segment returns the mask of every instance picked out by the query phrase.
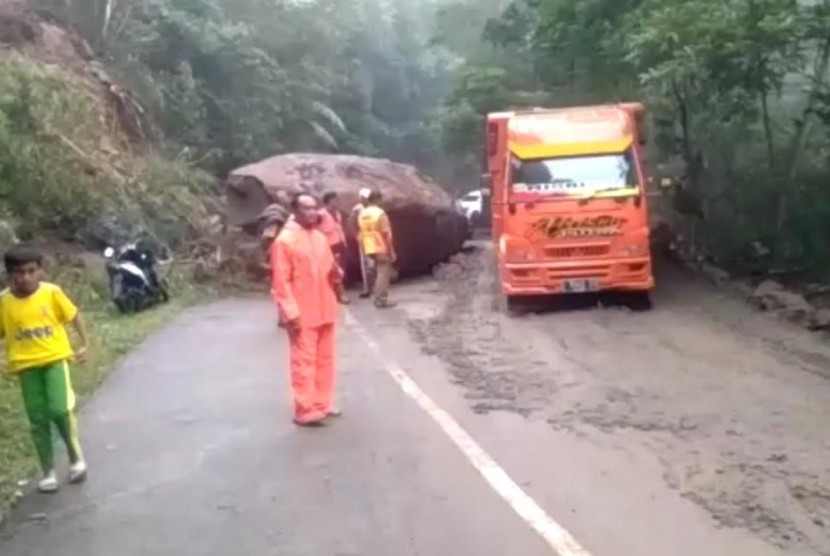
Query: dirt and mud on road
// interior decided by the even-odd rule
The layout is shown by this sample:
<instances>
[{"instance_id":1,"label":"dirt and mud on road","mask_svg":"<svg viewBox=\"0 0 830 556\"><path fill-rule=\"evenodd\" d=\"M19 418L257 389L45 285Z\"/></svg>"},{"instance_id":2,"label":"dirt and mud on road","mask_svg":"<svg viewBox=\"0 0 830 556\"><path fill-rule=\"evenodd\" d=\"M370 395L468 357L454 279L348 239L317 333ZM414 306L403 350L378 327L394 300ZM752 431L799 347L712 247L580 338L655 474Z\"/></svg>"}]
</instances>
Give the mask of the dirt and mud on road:
<instances>
[{"instance_id":1,"label":"dirt and mud on road","mask_svg":"<svg viewBox=\"0 0 830 556\"><path fill-rule=\"evenodd\" d=\"M829 555L830 549L830 346L825 337L812 335L763 315L668 263L657 274L659 285L651 312L634 312L622 306L599 306L594 299L557 307L541 307L535 313L513 318L493 310L493 289L489 249L482 247L435 271L441 287L426 283L404 287L428 289L445 303L439 314L409 314L413 334L427 352L442 359L476 413L511 412L619 449L648 451L660 458L665 484L706 510L719 526L746 530L788 552Z\"/></svg>"}]
</instances>

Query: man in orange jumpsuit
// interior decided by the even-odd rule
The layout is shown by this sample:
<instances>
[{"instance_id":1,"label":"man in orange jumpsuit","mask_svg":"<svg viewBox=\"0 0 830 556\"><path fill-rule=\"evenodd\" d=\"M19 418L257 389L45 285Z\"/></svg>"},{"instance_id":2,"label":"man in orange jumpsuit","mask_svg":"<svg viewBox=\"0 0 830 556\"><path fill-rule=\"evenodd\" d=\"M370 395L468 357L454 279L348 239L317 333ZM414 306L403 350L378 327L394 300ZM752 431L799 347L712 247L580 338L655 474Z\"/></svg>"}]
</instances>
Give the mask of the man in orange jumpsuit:
<instances>
[{"instance_id":1,"label":"man in orange jumpsuit","mask_svg":"<svg viewBox=\"0 0 830 556\"><path fill-rule=\"evenodd\" d=\"M303 426L320 426L327 417L340 415L334 404L335 354L335 324L338 318L338 301L335 293L342 279L342 274L334 259L326 237L318 230L319 208L316 199L309 194L300 193L291 202L293 216L286 224L275 241L271 254L274 261L272 278L273 290L279 311L290 339L290 367L294 406L294 423Z\"/></svg>"}]
</instances>

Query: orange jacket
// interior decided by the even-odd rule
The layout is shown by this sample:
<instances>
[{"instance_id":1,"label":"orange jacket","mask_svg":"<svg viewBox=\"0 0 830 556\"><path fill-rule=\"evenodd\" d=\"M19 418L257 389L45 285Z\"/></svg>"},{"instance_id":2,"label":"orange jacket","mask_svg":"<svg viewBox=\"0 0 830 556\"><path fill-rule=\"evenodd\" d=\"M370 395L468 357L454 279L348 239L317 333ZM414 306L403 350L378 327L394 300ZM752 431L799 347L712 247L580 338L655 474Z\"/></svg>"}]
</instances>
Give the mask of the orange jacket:
<instances>
[{"instance_id":1,"label":"orange jacket","mask_svg":"<svg viewBox=\"0 0 830 556\"><path fill-rule=\"evenodd\" d=\"M317 229L306 229L292 220L286 224L273 244L271 251L272 291L282 320L286 323L299 318L301 328L315 328L336 322L338 317L338 304L334 285L340 278L340 271L336 264L328 242L323 234Z\"/></svg>"},{"instance_id":2,"label":"orange jacket","mask_svg":"<svg viewBox=\"0 0 830 556\"><path fill-rule=\"evenodd\" d=\"M320 212L320 222L318 228L326 237L330 246L334 246L345 242L345 236L342 224L342 219L339 213L334 215L326 209L324 207Z\"/></svg>"}]
</instances>

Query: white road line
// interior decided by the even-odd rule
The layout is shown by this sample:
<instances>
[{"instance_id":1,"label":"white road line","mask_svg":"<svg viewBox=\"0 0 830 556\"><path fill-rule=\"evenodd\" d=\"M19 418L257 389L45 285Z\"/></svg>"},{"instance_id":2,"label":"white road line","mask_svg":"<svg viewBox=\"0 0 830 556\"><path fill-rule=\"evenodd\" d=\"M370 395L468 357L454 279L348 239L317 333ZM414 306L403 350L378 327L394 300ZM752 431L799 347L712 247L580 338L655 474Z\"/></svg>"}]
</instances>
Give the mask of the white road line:
<instances>
[{"instance_id":1,"label":"white road line","mask_svg":"<svg viewBox=\"0 0 830 556\"><path fill-rule=\"evenodd\" d=\"M432 400L397 363L385 357L380 346L372 337L368 330L360 324L350 311L344 311L346 323L356 331L361 338L379 358L387 371L402 389L404 393L417 403L439 426L489 484L513 509L522 519L542 537L558 556L591 556L587 550L577 543L568 531L547 514L529 495L522 490L479 444L445 411Z\"/></svg>"}]
</instances>

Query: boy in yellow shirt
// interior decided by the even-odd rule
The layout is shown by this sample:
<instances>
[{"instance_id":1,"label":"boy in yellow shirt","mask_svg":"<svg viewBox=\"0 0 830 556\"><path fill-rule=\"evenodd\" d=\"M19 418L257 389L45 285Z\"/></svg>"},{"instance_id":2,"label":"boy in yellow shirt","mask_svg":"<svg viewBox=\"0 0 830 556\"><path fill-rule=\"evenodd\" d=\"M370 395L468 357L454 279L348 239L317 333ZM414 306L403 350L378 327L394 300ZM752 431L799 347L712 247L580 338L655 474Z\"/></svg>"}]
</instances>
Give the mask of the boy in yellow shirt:
<instances>
[{"instance_id":1,"label":"boy in yellow shirt","mask_svg":"<svg viewBox=\"0 0 830 556\"><path fill-rule=\"evenodd\" d=\"M87 477L87 467L82 454L75 415L75 395L71 384L69 362L73 357L84 358L88 343L84 322L76 307L59 286L41 281L43 257L38 250L30 246L18 245L11 248L3 257L9 281L9 288L0 293L0 335L6 342L9 372L19 377L26 411L31 427L32 438L44 476L37 486L41 492L55 492L60 487L54 469L54 458L51 428L53 422L67 447L70 462L69 483L82 483ZM66 324L73 324L83 345L74 354L66 328Z\"/></svg>"}]
</instances>

